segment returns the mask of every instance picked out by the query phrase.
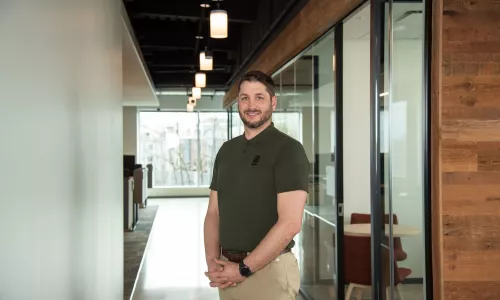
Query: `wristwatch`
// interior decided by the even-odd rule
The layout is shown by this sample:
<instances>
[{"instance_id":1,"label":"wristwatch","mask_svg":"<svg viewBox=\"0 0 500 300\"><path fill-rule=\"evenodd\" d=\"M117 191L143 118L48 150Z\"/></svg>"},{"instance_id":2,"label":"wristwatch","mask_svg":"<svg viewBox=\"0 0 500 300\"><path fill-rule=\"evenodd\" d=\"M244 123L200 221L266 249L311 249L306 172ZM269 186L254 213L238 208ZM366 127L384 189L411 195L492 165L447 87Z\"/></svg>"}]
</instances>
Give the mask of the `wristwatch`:
<instances>
[{"instance_id":1,"label":"wristwatch","mask_svg":"<svg viewBox=\"0 0 500 300\"><path fill-rule=\"evenodd\" d=\"M240 261L239 264L239 270L240 274L244 277L249 277L252 273L250 269L247 265L245 265L243 261Z\"/></svg>"}]
</instances>

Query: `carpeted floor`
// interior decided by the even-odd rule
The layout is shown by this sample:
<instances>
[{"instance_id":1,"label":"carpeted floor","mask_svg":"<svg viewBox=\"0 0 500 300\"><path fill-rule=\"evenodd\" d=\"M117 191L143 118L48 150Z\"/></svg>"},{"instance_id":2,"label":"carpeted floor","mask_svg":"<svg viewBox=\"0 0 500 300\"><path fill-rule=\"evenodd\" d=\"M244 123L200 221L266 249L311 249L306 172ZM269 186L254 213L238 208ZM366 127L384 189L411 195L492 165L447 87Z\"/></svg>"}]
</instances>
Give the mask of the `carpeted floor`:
<instances>
[{"instance_id":1,"label":"carpeted floor","mask_svg":"<svg viewBox=\"0 0 500 300\"><path fill-rule=\"evenodd\" d=\"M129 300L139 271L140 266L156 214L158 210L158 205L149 205L148 207L139 210L139 221L134 232L125 232L124 235L124 300Z\"/></svg>"}]
</instances>

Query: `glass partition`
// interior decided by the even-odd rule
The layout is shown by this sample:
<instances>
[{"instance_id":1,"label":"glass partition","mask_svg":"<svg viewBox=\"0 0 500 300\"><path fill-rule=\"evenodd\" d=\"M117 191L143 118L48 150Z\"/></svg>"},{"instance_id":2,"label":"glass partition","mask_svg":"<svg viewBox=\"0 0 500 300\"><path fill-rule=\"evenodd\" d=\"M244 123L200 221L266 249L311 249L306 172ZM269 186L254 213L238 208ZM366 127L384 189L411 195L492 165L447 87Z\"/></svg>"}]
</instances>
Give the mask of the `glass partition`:
<instances>
[{"instance_id":1,"label":"glass partition","mask_svg":"<svg viewBox=\"0 0 500 300\"><path fill-rule=\"evenodd\" d=\"M276 127L302 142L311 165L308 199L304 214L302 230L296 238L295 253L299 262L301 277L301 292L308 300L339 299L427 299L426 274L430 274L424 236L429 224L424 224L425 215L429 213L428 199L424 198L425 172L424 149L427 144L424 128L426 121L424 85L426 65L430 62L424 60L426 34L424 30L424 3L416 1L372 1L359 7L346 18L273 75L278 97L278 105L273 117ZM244 132L235 103L231 130L233 137Z\"/></svg>"},{"instance_id":2,"label":"glass partition","mask_svg":"<svg viewBox=\"0 0 500 300\"><path fill-rule=\"evenodd\" d=\"M370 64L371 60L370 41L370 5L364 5L350 15L343 23L343 35L341 40L343 52L342 57L342 98L343 112L342 116L343 136L343 170L344 236L344 246L343 265L345 277L346 298L371 299L372 275L371 254L371 194L372 190L370 173L371 143L370 132L371 128L370 105Z\"/></svg>"},{"instance_id":3,"label":"glass partition","mask_svg":"<svg viewBox=\"0 0 500 300\"><path fill-rule=\"evenodd\" d=\"M337 203L335 197L335 129L334 46L334 35L332 31L316 42L287 65L273 75L278 91L278 106L274 117L277 127L298 140L302 142L311 165L309 194L304 216L302 231L297 237L297 247L294 251L298 258L301 272L301 291L311 299L337 299L338 288L336 284L337 277L336 244ZM280 123L279 118L284 118L284 123L289 124L286 128Z\"/></svg>"},{"instance_id":4,"label":"glass partition","mask_svg":"<svg viewBox=\"0 0 500 300\"><path fill-rule=\"evenodd\" d=\"M313 203L315 198L313 193L314 185L313 172L312 168L314 161L314 149L312 119L313 121L312 106L313 84L312 80L313 68L311 60L302 56L299 56L273 76L277 84L278 96L278 100L277 111L286 112L293 112L300 115L300 121L298 128L298 135L304 147L307 156L311 165L309 188L308 204ZM318 267L316 262L317 242L318 239L315 230L315 220L310 218L306 215L304 218L304 224L302 233L295 238L296 242L296 246L294 250L298 260L301 272L301 280L302 286L314 286L317 276Z\"/></svg>"},{"instance_id":5,"label":"glass partition","mask_svg":"<svg viewBox=\"0 0 500 300\"><path fill-rule=\"evenodd\" d=\"M372 100L372 153L380 157L372 159L372 186L381 185L377 193L372 194L372 222L373 256L376 261L372 263L375 290L373 294L380 299L412 298L426 299L425 290L426 262L423 230L424 226L423 165L424 134L423 130L424 118L423 109L425 101L423 80L424 76L424 2L373 1L372 14L375 18L372 22L371 42L372 56L371 92ZM378 43L381 39L385 43Z\"/></svg>"},{"instance_id":6,"label":"glass partition","mask_svg":"<svg viewBox=\"0 0 500 300\"><path fill-rule=\"evenodd\" d=\"M424 224L423 149L424 133L423 129L424 119L423 109L424 105L424 13L424 2L405 2L395 1L385 5L385 30L387 34L385 38L385 89L382 93L382 105L380 113L382 142L380 147L384 158L383 177L385 214L394 216L388 220L394 226L389 227L385 246L388 246L393 258L390 265L393 274L390 278L390 299L407 298L425 299L424 284L426 267L424 239Z\"/></svg>"}]
</instances>

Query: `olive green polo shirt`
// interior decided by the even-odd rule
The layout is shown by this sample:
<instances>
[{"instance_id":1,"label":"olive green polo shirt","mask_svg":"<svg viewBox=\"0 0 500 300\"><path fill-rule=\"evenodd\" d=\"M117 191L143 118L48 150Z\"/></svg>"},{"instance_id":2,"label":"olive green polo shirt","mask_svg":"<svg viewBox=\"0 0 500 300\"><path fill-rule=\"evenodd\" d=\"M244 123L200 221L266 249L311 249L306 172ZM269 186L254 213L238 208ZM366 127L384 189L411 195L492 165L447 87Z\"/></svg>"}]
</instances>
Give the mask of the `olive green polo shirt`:
<instances>
[{"instance_id":1,"label":"olive green polo shirt","mask_svg":"<svg viewBox=\"0 0 500 300\"><path fill-rule=\"evenodd\" d=\"M225 249L235 251L252 252L278 220L277 203L277 194L297 190L302 190L308 192L308 178L310 165L301 143L278 130L273 123L254 138L247 140L244 134L228 141L223 144L216 157L210 189L218 192L220 245ZM293 241L288 245L289 249L295 245Z\"/></svg>"}]
</instances>

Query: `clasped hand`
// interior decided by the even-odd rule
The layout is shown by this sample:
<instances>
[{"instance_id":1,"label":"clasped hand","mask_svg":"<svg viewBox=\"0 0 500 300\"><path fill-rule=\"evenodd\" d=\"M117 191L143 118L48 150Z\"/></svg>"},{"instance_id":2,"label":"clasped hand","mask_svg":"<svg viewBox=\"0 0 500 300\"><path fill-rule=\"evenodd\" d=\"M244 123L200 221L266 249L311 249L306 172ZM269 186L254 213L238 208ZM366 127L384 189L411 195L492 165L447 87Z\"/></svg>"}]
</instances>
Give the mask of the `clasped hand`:
<instances>
[{"instance_id":1,"label":"clasped hand","mask_svg":"<svg viewBox=\"0 0 500 300\"><path fill-rule=\"evenodd\" d=\"M221 289L224 289L230 286L235 286L241 282L245 279L240 273L238 264L232 262L216 259L215 259L213 264L205 274L209 278L211 287L217 287Z\"/></svg>"}]
</instances>

